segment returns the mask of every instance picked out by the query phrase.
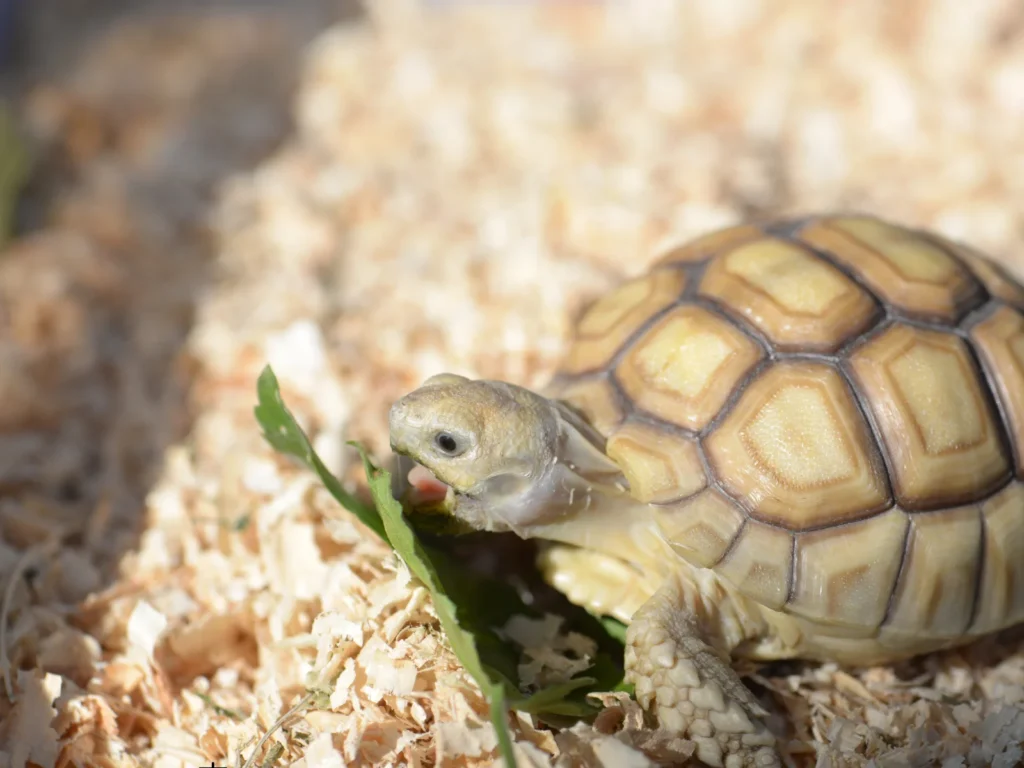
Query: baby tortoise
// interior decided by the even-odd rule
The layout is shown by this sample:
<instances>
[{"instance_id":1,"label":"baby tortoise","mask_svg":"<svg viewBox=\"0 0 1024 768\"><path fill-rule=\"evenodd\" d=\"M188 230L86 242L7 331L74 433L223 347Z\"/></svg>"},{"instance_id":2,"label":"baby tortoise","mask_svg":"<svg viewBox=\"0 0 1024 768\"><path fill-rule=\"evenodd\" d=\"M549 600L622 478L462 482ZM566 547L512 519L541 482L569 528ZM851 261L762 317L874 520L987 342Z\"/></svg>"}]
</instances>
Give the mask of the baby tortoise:
<instances>
[{"instance_id":1,"label":"baby tortoise","mask_svg":"<svg viewBox=\"0 0 1024 768\"><path fill-rule=\"evenodd\" d=\"M697 757L713 767L780 765L775 739L761 720L766 713L730 666L729 658L831 660L852 665L882 663L961 644L1024 620L1024 287L977 251L939 236L860 215L835 215L726 228L669 251L644 275L628 281L593 304L579 320L576 338L549 390L541 395L512 384L440 374L394 404L390 414L391 445L447 485L447 506L463 525L543 539L542 571L573 602L629 623L625 666L639 701L662 727L697 742Z\"/></svg>"}]
</instances>

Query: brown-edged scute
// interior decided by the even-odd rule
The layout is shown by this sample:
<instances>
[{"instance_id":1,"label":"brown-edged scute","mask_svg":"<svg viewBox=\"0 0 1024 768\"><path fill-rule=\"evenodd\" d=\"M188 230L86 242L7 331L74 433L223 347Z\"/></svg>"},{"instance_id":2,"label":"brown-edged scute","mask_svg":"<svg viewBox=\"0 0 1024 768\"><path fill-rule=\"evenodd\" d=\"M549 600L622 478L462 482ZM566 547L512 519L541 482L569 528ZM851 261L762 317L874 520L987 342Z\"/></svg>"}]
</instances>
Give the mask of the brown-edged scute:
<instances>
[{"instance_id":1,"label":"brown-edged scute","mask_svg":"<svg viewBox=\"0 0 1024 768\"><path fill-rule=\"evenodd\" d=\"M662 531L680 555L701 566L714 568L744 593L767 606L859 633L911 633L940 638L987 632L1024 619L1024 289L991 260L967 246L865 215L835 215L737 226L710 234L666 252L647 274L625 283L588 307L559 378L557 393L582 411L608 439L608 453L624 468L637 498L663 506Z\"/></svg>"}]
</instances>

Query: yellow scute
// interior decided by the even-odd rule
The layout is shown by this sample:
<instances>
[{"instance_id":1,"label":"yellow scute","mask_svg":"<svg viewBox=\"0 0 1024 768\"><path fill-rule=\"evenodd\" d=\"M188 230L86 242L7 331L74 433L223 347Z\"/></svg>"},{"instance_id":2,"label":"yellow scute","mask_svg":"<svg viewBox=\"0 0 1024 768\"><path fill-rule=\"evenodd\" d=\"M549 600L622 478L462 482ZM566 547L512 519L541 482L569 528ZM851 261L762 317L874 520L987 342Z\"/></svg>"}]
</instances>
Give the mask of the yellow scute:
<instances>
[{"instance_id":1,"label":"yellow scute","mask_svg":"<svg viewBox=\"0 0 1024 768\"><path fill-rule=\"evenodd\" d=\"M604 296L591 306L579 322L578 330L582 335L597 336L606 332L624 319L626 315L643 302L651 291L650 281L645 277L624 284L616 290Z\"/></svg>"},{"instance_id":2,"label":"yellow scute","mask_svg":"<svg viewBox=\"0 0 1024 768\"><path fill-rule=\"evenodd\" d=\"M616 369L615 375L623 390L636 407L671 423L690 429L700 429L713 419L737 384L763 356L761 348L749 337L725 319L705 308L684 303L662 317L633 344Z\"/></svg>"},{"instance_id":3,"label":"yellow scute","mask_svg":"<svg viewBox=\"0 0 1024 768\"><path fill-rule=\"evenodd\" d=\"M913 236L906 230L874 219L864 218L836 219L834 225L838 228L844 230L875 250L898 272L908 280L928 283L943 284L956 278L958 273L956 262L948 255L921 238Z\"/></svg>"},{"instance_id":4,"label":"yellow scute","mask_svg":"<svg viewBox=\"0 0 1024 768\"><path fill-rule=\"evenodd\" d=\"M716 371L735 352L735 347L708 327L706 323L695 322L691 316L678 315L671 318L651 340L647 341L637 354L637 364L645 380L661 389L678 392L687 397L695 397L706 389Z\"/></svg>"},{"instance_id":5,"label":"yellow scute","mask_svg":"<svg viewBox=\"0 0 1024 768\"><path fill-rule=\"evenodd\" d=\"M794 312L818 316L824 314L837 300L850 291L850 284L840 272L797 247L778 241L767 240L743 246L730 253L726 258L727 270L770 296L776 303Z\"/></svg>"},{"instance_id":6,"label":"yellow scute","mask_svg":"<svg viewBox=\"0 0 1024 768\"><path fill-rule=\"evenodd\" d=\"M573 381L561 386L558 390L552 392L553 396L560 398L582 412L589 422L603 434L608 435L621 423L625 415L611 387L605 378Z\"/></svg>"},{"instance_id":7,"label":"yellow scute","mask_svg":"<svg viewBox=\"0 0 1024 768\"><path fill-rule=\"evenodd\" d=\"M849 478L857 471L857 457L850 449L849 442L844 436L825 393L820 386L791 385L778 391L761 409L744 430L744 437L751 451L782 481L794 487L809 487L831 483Z\"/></svg>"},{"instance_id":8,"label":"yellow scute","mask_svg":"<svg viewBox=\"0 0 1024 768\"><path fill-rule=\"evenodd\" d=\"M1024 620L1024 483L1015 482L982 504L986 536L984 566L977 613L971 633L991 632Z\"/></svg>"},{"instance_id":9,"label":"yellow scute","mask_svg":"<svg viewBox=\"0 0 1024 768\"><path fill-rule=\"evenodd\" d=\"M950 350L925 344L919 344L912 347L891 363L890 370L915 422L921 431L926 452L934 455L979 444L985 439L985 427L975 394L976 385L974 377L964 370L962 358Z\"/></svg>"},{"instance_id":10,"label":"yellow scute","mask_svg":"<svg viewBox=\"0 0 1024 768\"><path fill-rule=\"evenodd\" d=\"M1011 340L1009 344L1011 352L1019 369L1024 371L1024 333L1021 333Z\"/></svg>"},{"instance_id":11,"label":"yellow scute","mask_svg":"<svg viewBox=\"0 0 1024 768\"><path fill-rule=\"evenodd\" d=\"M869 429L839 371L827 364L804 360L779 362L770 368L747 388L731 411L704 442L707 459L725 489L748 508L754 517L795 531L835 524L885 508L889 496L884 466Z\"/></svg>"},{"instance_id":12,"label":"yellow scute","mask_svg":"<svg viewBox=\"0 0 1024 768\"><path fill-rule=\"evenodd\" d=\"M908 518L901 510L892 509L882 514L851 523L840 529L826 529L802 534L797 540L797 580L789 607L794 613L815 620L823 620L853 627L876 627L882 622L898 572Z\"/></svg>"},{"instance_id":13,"label":"yellow scute","mask_svg":"<svg viewBox=\"0 0 1024 768\"><path fill-rule=\"evenodd\" d=\"M662 428L630 421L609 438L606 449L609 457L619 465L628 478L633 496L642 501L664 502L692 495L705 487L706 479L696 442L683 436Z\"/></svg>"},{"instance_id":14,"label":"yellow scute","mask_svg":"<svg viewBox=\"0 0 1024 768\"><path fill-rule=\"evenodd\" d=\"M895 496L900 506L910 511L959 506L986 498L1008 478L1010 457L998 436L997 414L984 395L985 382L973 365L970 350L964 340L951 333L922 329L897 323L860 347L849 358L851 377L859 388L865 407L872 413L890 458Z\"/></svg>"}]
</instances>

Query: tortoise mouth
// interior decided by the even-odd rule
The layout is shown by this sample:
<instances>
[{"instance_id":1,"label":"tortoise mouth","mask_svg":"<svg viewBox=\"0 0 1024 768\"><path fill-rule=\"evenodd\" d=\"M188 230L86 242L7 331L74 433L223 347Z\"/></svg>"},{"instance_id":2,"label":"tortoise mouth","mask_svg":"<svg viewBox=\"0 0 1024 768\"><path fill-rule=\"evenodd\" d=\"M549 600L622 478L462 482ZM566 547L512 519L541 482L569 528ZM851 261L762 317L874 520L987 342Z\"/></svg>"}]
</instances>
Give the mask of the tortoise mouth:
<instances>
[{"instance_id":1,"label":"tortoise mouth","mask_svg":"<svg viewBox=\"0 0 1024 768\"><path fill-rule=\"evenodd\" d=\"M392 491L395 498L409 503L412 508L437 507L452 508L458 495L454 488L437 478L431 470L407 456L402 454L396 454L394 470L392 474Z\"/></svg>"},{"instance_id":2,"label":"tortoise mouth","mask_svg":"<svg viewBox=\"0 0 1024 768\"><path fill-rule=\"evenodd\" d=\"M454 496L456 492L451 486L438 479L435 474L421 464L415 463L413 467L406 475L406 481L410 487L411 501L416 506L424 504L435 504L447 500L450 495Z\"/></svg>"}]
</instances>

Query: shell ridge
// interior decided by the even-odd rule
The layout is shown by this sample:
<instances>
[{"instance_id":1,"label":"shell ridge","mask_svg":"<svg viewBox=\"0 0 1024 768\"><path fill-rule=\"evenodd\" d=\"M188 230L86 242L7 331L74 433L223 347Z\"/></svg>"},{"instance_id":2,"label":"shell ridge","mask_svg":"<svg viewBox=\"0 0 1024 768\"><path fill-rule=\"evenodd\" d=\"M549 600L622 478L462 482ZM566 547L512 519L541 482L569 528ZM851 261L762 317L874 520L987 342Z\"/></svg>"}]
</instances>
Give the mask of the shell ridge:
<instances>
[{"instance_id":1,"label":"shell ridge","mask_svg":"<svg viewBox=\"0 0 1024 768\"><path fill-rule=\"evenodd\" d=\"M970 283L972 299L971 303L965 305L954 315L952 323L945 325L941 320L937 321L941 327L955 326L966 315L987 301L990 295L987 288L973 270L967 266L943 245L937 244L930 238L920 237L923 241L934 247L951 260L957 269ZM912 320L925 323L934 322L921 317L922 312L916 316L900 308L893 302L887 300L875 290L851 267L847 267L830 252L799 240L805 246L839 270L867 291L880 303L887 313L908 321ZM829 226L830 234L876 256L882 262L889 261L879 249L843 228ZM822 219L826 226L833 220L844 218L838 216ZM860 218L869 218L877 222L886 223L878 217L861 215ZM906 228L907 232L919 238L919 230Z\"/></svg>"},{"instance_id":2,"label":"shell ridge","mask_svg":"<svg viewBox=\"0 0 1024 768\"><path fill-rule=\"evenodd\" d=\"M745 516L729 543L716 563L710 568L716 568L723 563L732 555L740 540L750 521L749 517Z\"/></svg>"},{"instance_id":3,"label":"shell ridge","mask_svg":"<svg viewBox=\"0 0 1024 768\"><path fill-rule=\"evenodd\" d=\"M876 514L886 511L895 505L895 480L896 476L894 462L874 413L865 400L865 396L858 385L854 375L848 368L848 358L838 360L836 370L851 393L854 404L867 425L872 439L881 458L885 473L884 481L887 500L887 506Z\"/></svg>"},{"instance_id":4,"label":"shell ridge","mask_svg":"<svg viewBox=\"0 0 1024 768\"><path fill-rule=\"evenodd\" d=\"M958 244L925 229L916 228L912 230L913 234L942 252L959 266L961 271L967 274L975 284L974 290L980 295L976 307L966 309L965 315L969 314L992 299L993 297L988 287L971 266L960 254L957 250ZM958 321L962 321L962 316Z\"/></svg>"},{"instance_id":5,"label":"shell ridge","mask_svg":"<svg viewBox=\"0 0 1024 768\"><path fill-rule=\"evenodd\" d=\"M913 522L911 516L903 512L906 520L904 529L900 560L887 602L886 609L879 627L884 627L891 619L896 602L896 597L899 587L904 576L913 541L912 532Z\"/></svg>"},{"instance_id":6,"label":"shell ridge","mask_svg":"<svg viewBox=\"0 0 1024 768\"><path fill-rule=\"evenodd\" d=\"M686 303L683 297L685 293L685 289L677 298L647 319L630 334L624 340L607 361L593 370L594 373L602 372L611 374L629 351L643 335L649 331L661 320L674 310Z\"/></svg>"},{"instance_id":7,"label":"shell ridge","mask_svg":"<svg viewBox=\"0 0 1024 768\"><path fill-rule=\"evenodd\" d=\"M987 355L982 354L977 343L969 331L966 340L969 351L980 372L995 409L1001 439L1005 438L1004 448L1008 445L1013 462L1009 476L1024 479L1024 475L1015 469L1024 465L1024 434L1014 440L1015 433L1009 407L1005 401L997 381L997 372L993 371ZM1000 301L990 302L991 310L973 321L971 327L985 321L1003 306L1012 312L1016 309Z\"/></svg>"},{"instance_id":8,"label":"shell ridge","mask_svg":"<svg viewBox=\"0 0 1024 768\"><path fill-rule=\"evenodd\" d=\"M796 535L809 534L829 530L836 530L857 524L885 514L892 510L896 505L891 503L884 507L876 509L869 509L861 514L842 519L836 522L819 523L794 530L783 525L769 518L755 518L757 523Z\"/></svg>"},{"instance_id":9,"label":"shell ridge","mask_svg":"<svg viewBox=\"0 0 1024 768\"><path fill-rule=\"evenodd\" d=\"M988 556L987 535L987 519L983 507L979 505L977 510L980 524L979 546L976 558L976 572L974 576L974 584L972 592L971 606L966 625L963 630L963 634L969 633L977 620L981 605L981 590L983 585Z\"/></svg>"},{"instance_id":10,"label":"shell ridge","mask_svg":"<svg viewBox=\"0 0 1024 768\"><path fill-rule=\"evenodd\" d=\"M616 402L624 415L622 420L619 422L619 426L634 415L636 409L632 401L624 391L615 374L613 369L608 368L603 371L601 375L608 384L612 392Z\"/></svg>"},{"instance_id":11,"label":"shell ridge","mask_svg":"<svg viewBox=\"0 0 1024 768\"><path fill-rule=\"evenodd\" d=\"M789 606L795 596L797 590L799 574L798 547L798 534L791 531L791 536L792 540L791 545L789 586L783 607Z\"/></svg>"},{"instance_id":12,"label":"shell ridge","mask_svg":"<svg viewBox=\"0 0 1024 768\"><path fill-rule=\"evenodd\" d=\"M697 298L699 295L699 287L708 266L711 261L721 255L721 251L717 251L706 259L697 263L685 264L681 265L687 277L686 283L679 299L684 302Z\"/></svg>"},{"instance_id":13,"label":"shell ridge","mask_svg":"<svg viewBox=\"0 0 1024 768\"><path fill-rule=\"evenodd\" d=\"M930 321L919 318L910 317L896 309L893 313L893 318L901 324L917 329L956 336L962 339L967 338L967 332L957 324L952 325L943 323L938 321Z\"/></svg>"},{"instance_id":14,"label":"shell ridge","mask_svg":"<svg viewBox=\"0 0 1024 768\"><path fill-rule=\"evenodd\" d=\"M1015 309L1005 302L995 297L991 297L989 301L966 315L959 323L958 328L963 331L969 336L971 331L979 324L988 319L1000 309L1004 307L1011 310Z\"/></svg>"},{"instance_id":15,"label":"shell ridge","mask_svg":"<svg viewBox=\"0 0 1024 768\"><path fill-rule=\"evenodd\" d=\"M702 294L697 294L690 301L694 305L702 308L733 326L752 340L759 346L766 357L772 357L776 354L775 347L766 336L753 326L745 318L721 303L713 297Z\"/></svg>"},{"instance_id":16,"label":"shell ridge","mask_svg":"<svg viewBox=\"0 0 1024 768\"><path fill-rule=\"evenodd\" d=\"M993 482L993 488L986 494L979 501L997 492L1011 482L1017 473L1015 469L1019 462L1018 447L1013 438L1013 429L1008 410L1004 409L999 388L992 373L985 364L972 339L968 336L964 341L971 362L974 366L976 373L985 386L981 387L983 397L990 412L997 436L1002 448L1012 459L1013 463L1009 465L1005 481L997 484Z\"/></svg>"},{"instance_id":17,"label":"shell ridge","mask_svg":"<svg viewBox=\"0 0 1024 768\"><path fill-rule=\"evenodd\" d=\"M899 318L889 313L885 313L874 326L866 330L861 334L853 337L837 350L834 356L842 365L844 361L849 359L857 350L878 338L899 322Z\"/></svg>"},{"instance_id":18,"label":"shell ridge","mask_svg":"<svg viewBox=\"0 0 1024 768\"><path fill-rule=\"evenodd\" d=\"M823 219L823 217L814 214L808 216L784 218L766 222L758 226L767 236L774 237L785 240L793 240L800 229L815 221Z\"/></svg>"},{"instance_id":19,"label":"shell ridge","mask_svg":"<svg viewBox=\"0 0 1024 768\"><path fill-rule=\"evenodd\" d=\"M893 310L892 305L883 299L862 276L835 257L829 252L801 238L798 230L794 235L783 238L794 245L801 246L837 270L867 293L873 300L876 306L887 318ZM804 226L811 223L828 223L833 217L824 217L814 222L806 222ZM845 233L840 233L845 237Z\"/></svg>"},{"instance_id":20,"label":"shell ridge","mask_svg":"<svg viewBox=\"0 0 1024 768\"><path fill-rule=\"evenodd\" d=\"M702 440L715 431L728 416L748 388L776 362L772 357L764 357L735 385L732 391L716 415L699 431L698 436Z\"/></svg>"},{"instance_id":21,"label":"shell ridge","mask_svg":"<svg viewBox=\"0 0 1024 768\"><path fill-rule=\"evenodd\" d=\"M663 502L651 502L656 506L670 506L683 503L710 489L716 491L731 502L747 516L751 513L744 503L728 491L720 481L713 465L708 456L699 432L668 421L632 404L625 393L621 392L622 397L629 403L630 410L624 422L631 420L636 422L648 424L693 439L697 448L697 454L707 481L706 487L693 493ZM609 372L609 377L618 392L621 388L613 372ZM731 401L727 401L723 408L729 407ZM716 421L712 420L707 427L710 428ZM736 395L737 401L742 393ZM756 367L752 374L757 372ZM784 529L780 526L772 526Z\"/></svg>"},{"instance_id":22,"label":"shell ridge","mask_svg":"<svg viewBox=\"0 0 1024 768\"><path fill-rule=\"evenodd\" d=\"M666 420L639 406L633 406L628 418L640 422L645 423L680 434L688 438L695 439L700 437L699 431ZM623 396L628 399L628 395L623 392Z\"/></svg>"}]
</instances>

